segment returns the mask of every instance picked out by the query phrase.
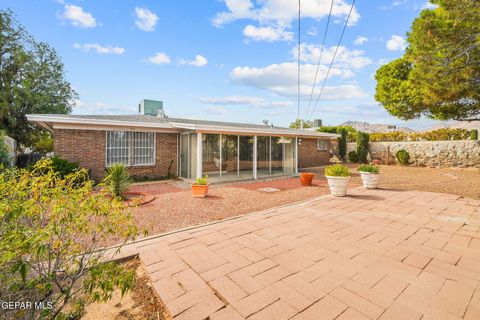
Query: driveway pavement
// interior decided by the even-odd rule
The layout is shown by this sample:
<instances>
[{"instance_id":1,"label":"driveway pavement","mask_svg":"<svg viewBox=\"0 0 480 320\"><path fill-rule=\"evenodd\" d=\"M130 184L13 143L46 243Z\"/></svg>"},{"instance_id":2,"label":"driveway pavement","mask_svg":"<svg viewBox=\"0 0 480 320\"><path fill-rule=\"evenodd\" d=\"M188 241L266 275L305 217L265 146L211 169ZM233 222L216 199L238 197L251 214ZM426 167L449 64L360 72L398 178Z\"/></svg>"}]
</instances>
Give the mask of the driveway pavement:
<instances>
[{"instance_id":1,"label":"driveway pavement","mask_svg":"<svg viewBox=\"0 0 480 320\"><path fill-rule=\"evenodd\" d=\"M219 223L187 230L144 242L137 246L155 289L174 319L229 319L344 319L480 319L480 201L461 198L456 196L423 192L353 189L347 198L326 197L251 214Z\"/></svg>"}]
</instances>

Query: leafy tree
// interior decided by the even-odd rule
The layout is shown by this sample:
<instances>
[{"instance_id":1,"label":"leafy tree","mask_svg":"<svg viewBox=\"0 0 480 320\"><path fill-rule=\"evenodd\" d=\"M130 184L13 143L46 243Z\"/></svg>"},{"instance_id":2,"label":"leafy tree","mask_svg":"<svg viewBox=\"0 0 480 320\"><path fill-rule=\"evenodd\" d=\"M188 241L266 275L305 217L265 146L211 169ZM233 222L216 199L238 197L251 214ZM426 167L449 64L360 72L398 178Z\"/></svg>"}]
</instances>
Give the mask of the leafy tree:
<instances>
[{"instance_id":1,"label":"leafy tree","mask_svg":"<svg viewBox=\"0 0 480 320\"><path fill-rule=\"evenodd\" d=\"M111 197L107 188L93 191L93 181L81 178L86 176L86 170L78 170L62 179L52 168L51 160L40 160L32 171L21 169L11 169L0 171L0 295L3 301L32 302L42 302L45 308L41 309L19 309L8 311L0 309L0 318L31 319L79 319L86 305L92 302L100 302L109 300L114 290L119 289L123 294L134 285L134 273L126 270L119 264L108 262L113 252L100 248L110 239L114 239L121 243L132 240L137 233L131 212L125 209L123 202ZM81 186L77 186L80 180L84 181Z\"/></svg>"},{"instance_id":2,"label":"leafy tree","mask_svg":"<svg viewBox=\"0 0 480 320\"><path fill-rule=\"evenodd\" d=\"M65 114L71 112L73 102L77 95L65 78L64 65L54 49L45 43L36 41L19 23L12 12L0 10L0 123L10 137L14 138L19 144L26 146L32 146L38 135L33 134L36 128L26 120L26 114L44 113L55 114Z\"/></svg>"},{"instance_id":3,"label":"leafy tree","mask_svg":"<svg viewBox=\"0 0 480 320\"><path fill-rule=\"evenodd\" d=\"M356 133L356 129L350 126L321 126L315 131L321 132L334 133L338 133L339 130L342 129L346 130L348 134L349 133Z\"/></svg>"},{"instance_id":4,"label":"leafy tree","mask_svg":"<svg viewBox=\"0 0 480 320\"><path fill-rule=\"evenodd\" d=\"M338 148L339 156L342 161L344 161L346 160L347 152L347 137L348 133L346 129L344 128L339 128L338 127L337 132L340 136L338 139Z\"/></svg>"},{"instance_id":5,"label":"leafy tree","mask_svg":"<svg viewBox=\"0 0 480 320\"><path fill-rule=\"evenodd\" d=\"M408 120L425 116L433 119L444 120L480 120L480 2L475 0L430 0L439 7L433 10L427 9L422 11L419 17L414 20L407 40L409 45L403 57L392 61L378 69L376 75L377 84L375 97L386 109L391 114L401 119Z\"/></svg>"},{"instance_id":6,"label":"leafy tree","mask_svg":"<svg viewBox=\"0 0 480 320\"><path fill-rule=\"evenodd\" d=\"M41 131L37 133L38 138L34 138L35 142L33 146L35 151L39 152L43 154L50 152L52 152L54 148L54 142L51 134L47 131Z\"/></svg>"},{"instance_id":7,"label":"leafy tree","mask_svg":"<svg viewBox=\"0 0 480 320\"><path fill-rule=\"evenodd\" d=\"M313 122L308 120L296 119L295 121L291 123L289 127L295 129L300 129L301 127L301 123L303 120L303 128L305 129L314 127L313 126Z\"/></svg>"},{"instance_id":8,"label":"leafy tree","mask_svg":"<svg viewBox=\"0 0 480 320\"><path fill-rule=\"evenodd\" d=\"M368 154L369 148L369 134L365 132L358 131L357 133L356 144L357 149L358 161L361 163L366 163L367 161Z\"/></svg>"},{"instance_id":9,"label":"leafy tree","mask_svg":"<svg viewBox=\"0 0 480 320\"><path fill-rule=\"evenodd\" d=\"M0 169L3 165L4 168L10 167L11 163L11 158L9 154L7 146L4 140L4 135L2 131L0 131Z\"/></svg>"}]
</instances>

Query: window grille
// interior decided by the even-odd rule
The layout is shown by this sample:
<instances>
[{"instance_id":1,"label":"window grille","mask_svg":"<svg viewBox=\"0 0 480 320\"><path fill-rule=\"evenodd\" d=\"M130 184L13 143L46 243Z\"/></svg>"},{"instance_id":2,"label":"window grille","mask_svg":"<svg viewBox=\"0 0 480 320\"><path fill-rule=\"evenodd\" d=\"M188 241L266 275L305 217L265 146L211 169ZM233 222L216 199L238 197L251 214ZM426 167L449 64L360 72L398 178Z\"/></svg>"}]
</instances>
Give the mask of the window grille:
<instances>
[{"instance_id":1,"label":"window grille","mask_svg":"<svg viewBox=\"0 0 480 320\"><path fill-rule=\"evenodd\" d=\"M151 132L110 131L107 131L106 146L106 163L107 167L116 163L120 163L129 166L155 165L155 133Z\"/></svg>"},{"instance_id":2,"label":"window grille","mask_svg":"<svg viewBox=\"0 0 480 320\"><path fill-rule=\"evenodd\" d=\"M324 151L328 149L328 145L327 140L323 139L317 139L317 150L322 151Z\"/></svg>"}]
</instances>

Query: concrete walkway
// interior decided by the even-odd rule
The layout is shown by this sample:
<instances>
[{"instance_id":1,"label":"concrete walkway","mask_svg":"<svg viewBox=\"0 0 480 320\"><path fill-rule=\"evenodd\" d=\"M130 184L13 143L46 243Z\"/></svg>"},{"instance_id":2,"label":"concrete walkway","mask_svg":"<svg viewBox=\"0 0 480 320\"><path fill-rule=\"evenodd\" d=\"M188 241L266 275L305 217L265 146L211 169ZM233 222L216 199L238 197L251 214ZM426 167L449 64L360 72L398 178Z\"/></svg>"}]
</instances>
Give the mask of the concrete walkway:
<instances>
[{"instance_id":1,"label":"concrete walkway","mask_svg":"<svg viewBox=\"0 0 480 320\"><path fill-rule=\"evenodd\" d=\"M354 189L347 198L326 197L303 203L251 214L240 218L180 232L139 244L137 248L158 294L174 319L316 319L402 319L480 319L480 201L460 198L456 196L421 192Z\"/></svg>"}]
</instances>

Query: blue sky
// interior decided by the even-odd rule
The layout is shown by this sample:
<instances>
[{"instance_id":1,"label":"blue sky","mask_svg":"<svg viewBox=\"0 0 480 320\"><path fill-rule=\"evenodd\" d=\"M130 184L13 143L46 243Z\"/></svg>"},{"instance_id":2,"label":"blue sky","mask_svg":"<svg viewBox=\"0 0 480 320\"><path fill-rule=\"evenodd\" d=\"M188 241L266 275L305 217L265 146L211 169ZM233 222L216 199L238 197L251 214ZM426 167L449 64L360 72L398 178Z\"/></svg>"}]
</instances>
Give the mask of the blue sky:
<instances>
[{"instance_id":1,"label":"blue sky","mask_svg":"<svg viewBox=\"0 0 480 320\"><path fill-rule=\"evenodd\" d=\"M165 111L168 116L257 123L267 119L277 125L287 125L297 117L297 0L166 0L136 1L40 0L36 1L0 0L0 9L9 8L16 13L19 20L36 39L51 44L63 59L68 79L80 96L73 113L80 114L136 114L138 102L143 98L163 100ZM373 99L375 82L373 75L380 65L402 55L405 45L405 35L414 19L422 9L429 6L427 0L383 0L373 1L357 0L344 37L323 93L319 100L315 103L353 0L335 0L332 17L317 80L316 91L310 104L311 119L322 118L325 124L339 124L348 120L405 125L417 129L430 126L432 122L428 120L402 122L388 115ZM331 0L302 0L301 115L305 119Z\"/></svg>"}]
</instances>

